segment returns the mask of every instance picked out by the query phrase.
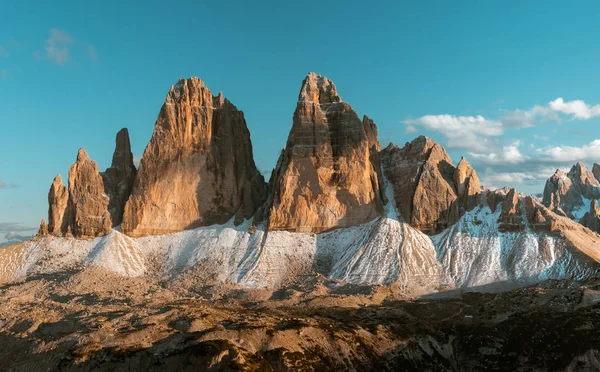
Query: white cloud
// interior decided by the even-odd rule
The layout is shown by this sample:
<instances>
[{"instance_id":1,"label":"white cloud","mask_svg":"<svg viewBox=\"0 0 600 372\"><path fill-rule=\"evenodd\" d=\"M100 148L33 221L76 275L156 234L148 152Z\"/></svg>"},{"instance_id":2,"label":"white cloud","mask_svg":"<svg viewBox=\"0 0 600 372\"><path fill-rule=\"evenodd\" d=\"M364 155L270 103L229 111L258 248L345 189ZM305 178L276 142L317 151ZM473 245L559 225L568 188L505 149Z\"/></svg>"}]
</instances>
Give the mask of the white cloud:
<instances>
[{"instance_id":1,"label":"white cloud","mask_svg":"<svg viewBox=\"0 0 600 372\"><path fill-rule=\"evenodd\" d=\"M557 121L559 118L553 110L546 106L535 105L535 106L528 110L517 109L512 111L505 111L500 120L505 128L522 128L533 127L540 121Z\"/></svg>"},{"instance_id":2,"label":"white cloud","mask_svg":"<svg viewBox=\"0 0 600 372\"><path fill-rule=\"evenodd\" d=\"M418 131L415 126L411 125L407 125L405 131L407 133L417 133Z\"/></svg>"},{"instance_id":3,"label":"white cloud","mask_svg":"<svg viewBox=\"0 0 600 372\"><path fill-rule=\"evenodd\" d=\"M476 152L483 152L487 150L492 143L487 137L496 137L503 134L503 130L502 123L497 121L489 120L480 115L476 116L457 116L445 114L441 115L429 115L423 116L417 119L410 119L403 122L409 126L420 126L426 129L438 132L444 135L447 139L447 146L450 148L456 148L469 149Z\"/></svg>"},{"instance_id":4,"label":"white cloud","mask_svg":"<svg viewBox=\"0 0 600 372\"><path fill-rule=\"evenodd\" d=\"M488 165L503 164L519 164L523 163L530 158L519 151L520 141L515 141L513 144L503 147L501 152L473 153L469 155L475 159L479 160L483 163Z\"/></svg>"},{"instance_id":5,"label":"white cloud","mask_svg":"<svg viewBox=\"0 0 600 372\"><path fill-rule=\"evenodd\" d=\"M66 32L61 30L55 29L50 29L50 37L46 41L44 46L46 53L46 57L51 61L59 65L64 65L68 61L70 53L69 47L73 41L72 37Z\"/></svg>"},{"instance_id":6,"label":"white cloud","mask_svg":"<svg viewBox=\"0 0 600 372\"><path fill-rule=\"evenodd\" d=\"M142 156L133 156L133 161L136 168L139 168L140 163Z\"/></svg>"},{"instance_id":7,"label":"white cloud","mask_svg":"<svg viewBox=\"0 0 600 372\"><path fill-rule=\"evenodd\" d=\"M555 146L549 146L537 149L536 150L536 154L540 160L547 162L562 162L564 163L582 161L593 161L598 162L600 159L600 138L587 144L580 146L567 146L563 145Z\"/></svg>"},{"instance_id":8,"label":"white cloud","mask_svg":"<svg viewBox=\"0 0 600 372\"><path fill-rule=\"evenodd\" d=\"M565 102L562 97L550 102L549 105L554 111L573 116L573 119L584 120L600 115L600 105L591 106L580 100L569 101Z\"/></svg>"}]
</instances>

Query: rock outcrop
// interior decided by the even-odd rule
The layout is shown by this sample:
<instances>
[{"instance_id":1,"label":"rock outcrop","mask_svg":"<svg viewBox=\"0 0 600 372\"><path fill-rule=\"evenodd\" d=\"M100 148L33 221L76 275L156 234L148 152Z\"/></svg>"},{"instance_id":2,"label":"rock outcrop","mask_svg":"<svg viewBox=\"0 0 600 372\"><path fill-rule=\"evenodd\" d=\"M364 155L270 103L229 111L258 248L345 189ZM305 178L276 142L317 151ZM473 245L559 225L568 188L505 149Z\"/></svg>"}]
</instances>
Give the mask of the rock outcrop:
<instances>
[{"instance_id":1,"label":"rock outcrop","mask_svg":"<svg viewBox=\"0 0 600 372\"><path fill-rule=\"evenodd\" d=\"M401 148L390 144L381 154L385 175L393 187L396 204L403 220L424 232L432 234L437 233L458 220L462 214L480 203L480 183L476 173L464 158L455 169L447 152L438 144L430 138L421 136Z\"/></svg>"},{"instance_id":2,"label":"rock outcrop","mask_svg":"<svg viewBox=\"0 0 600 372\"><path fill-rule=\"evenodd\" d=\"M48 226L45 219L42 219L37 235L39 237L43 237L48 235Z\"/></svg>"},{"instance_id":3,"label":"rock outcrop","mask_svg":"<svg viewBox=\"0 0 600 372\"><path fill-rule=\"evenodd\" d=\"M55 178L51 186L48 197L49 205L48 233L57 236L71 236L83 239L106 235L111 231L111 220L108 208L109 198L104 192L104 185L96 163L90 159L84 148L78 151L77 161L69 168L68 189L64 186L60 174Z\"/></svg>"},{"instance_id":4,"label":"rock outcrop","mask_svg":"<svg viewBox=\"0 0 600 372\"><path fill-rule=\"evenodd\" d=\"M461 157L454 174L454 184L456 188L461 214L476 207L479 204L480 200L481 185L476 172L470 165L464 157Z\"/></svg>"},{"instance_id":5,"label":"rock outcrop","mask_svg":"<svg viewBox=\"0 0 600 372\"><path fill-rule=\"evenodd\" d=\"M89 238L106 235L111 231L112 224L109 211L108 210L109 198L104 192L104 185L96 163L90 159L85 149L81 148L78 153L77 160L69 169L69 184L68 188L69 198L66 215L69 217L69 223L73 236L77 238Z\"/></svg>"},{"instance_id":6,"label":"rock outcrop","mask_svg":"<svg viewBox=\"0 0 600 372\"><path fill-rule=\"evenodd\" d=\"M348 103L342 101L332 80L310 72L302 84L287 144L280 157L271 179L272 196L270 203L268 226L270 230L280 230L310 232L320 232L335 228L358 225L369 221L382 214L383 205L379 181L379 144L377 140L377 130L372 120L365 116L362 121Z\"/></svg>"},{"instance_id":7,"label":"rock outcrop","mask_svg":"<svg viewBox=\"0 0 600 372\"><path fill-rule=\"evenodd\" d=\"M562 170L557 170L553 176L547 180L544 190L543 199L543 204L559 215L567 216L572 219L579 221L588 210L588 207L592 200L600 199L600 182L595 176L582 162L577 162L566 175ZM596 172L600 172L600 168L595 166Z\"/></svg>"},{"instance_id":8,"label":"rock outcrop","mask_svg":"<svg viewBox=\"0 0 600 372\"><path fill-rule=\"evenodd\" d=\"M515 189L510 189L504 198L502 204L502 208L499 220L499 231L504 232L513 232L522 231L524 228L524 220L522 214L520 198Z\"/></svg>"},{"instance_id":9,"label":"rock outcrop","mask_svg":"<svg viewBox=\"0 0 600 372\"><path fill-rule=\"evenodd\" d=\"M168 233L205 225L225 223L235 216L236 223L252 218L266 200L266 185L253 160L252 147L243 112L239 110L221 94L215 97L199 78L194 77L189 79L181 79L169 92L156 122L153 135L144 152L130 198L126 205L121 231L132 236Z\"/></svg>"},{"instance_id":10,"label":"rock outcrop","mask_svg":"<svg viewBox=\"0 0 600 372\"><path fill-rule=\"evenodd\" d=\"M49 209L48 214L48 233L57 236L61 236L65 234L67 229L67 225L69 225L69 216L65 216L69 199L68 189L64 186L62 178L59 173L54 179L49 191L48 196Z\"/></svg>"},{"instance_id":11,"label":"rock outcrop","mask_svg":"<svg viewBox=\"0 0 600 372\"><path fill-rule=\"evenodd\" d=\"M132 191L137 171L134 164L130 143L129 134L127 129L123 128L116 134L116 145L112 160L111 167L101 174L103 181L105 193L110 199L108 208L110 213L113 226L118 226L122 222L125 205Z\"/></svg>"},{"instance_id":12,"label":"rock outcrop","mask_svg":"<svg viewBox=\"0 0 600 372\"><path fill-rule=\"evenodd\" d=\"M600 181L600 164L596 163L593 164L592 172L596 180Z\"/></svg>"},{"instance_id":13,"label":"rock outcrop","mask_svg":"<svg viewBox=\"0 0 600 372\"><path fill-rule=\"evenodd\" d=\"M600 233L600 210L598 200L593 200L590 206L590 209L584 216L581 220L580 223L595 232Z\"/></svg>"}]
</instances>

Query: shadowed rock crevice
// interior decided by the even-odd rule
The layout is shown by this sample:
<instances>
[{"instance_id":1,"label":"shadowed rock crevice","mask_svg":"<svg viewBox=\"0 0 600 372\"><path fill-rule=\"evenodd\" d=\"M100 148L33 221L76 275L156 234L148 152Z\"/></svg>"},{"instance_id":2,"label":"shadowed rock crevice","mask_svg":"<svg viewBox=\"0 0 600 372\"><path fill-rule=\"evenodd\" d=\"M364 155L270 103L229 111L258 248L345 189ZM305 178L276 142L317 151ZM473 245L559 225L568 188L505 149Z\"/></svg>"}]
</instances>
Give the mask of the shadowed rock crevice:
<instances>
[{"instance_id":1,"label":"shadowed rock crevice","mask_svg":"<svg viewBox=\"0 0 600 372\"><path fill-rule=\"evenodd\" d=\"M105 192L109 199L109 210L113 226L118 226L122 222L125 205L131 193L135 179L137 171L135 167L131 150L129 134L127 129L123 128L116 134L116 145L112 160L111 167L107 168L105 172L101 173L104 185Z\"/></svg>"}]
</instances>

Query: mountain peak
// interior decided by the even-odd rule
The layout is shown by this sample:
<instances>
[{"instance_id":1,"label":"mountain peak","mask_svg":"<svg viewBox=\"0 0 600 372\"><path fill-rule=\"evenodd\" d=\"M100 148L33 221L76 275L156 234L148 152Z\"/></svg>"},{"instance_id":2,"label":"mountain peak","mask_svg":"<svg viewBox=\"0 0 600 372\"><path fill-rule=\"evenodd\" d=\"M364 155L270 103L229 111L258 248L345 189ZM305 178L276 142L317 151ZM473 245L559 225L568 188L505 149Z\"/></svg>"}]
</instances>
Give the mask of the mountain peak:
<instances>
[{"instance_id":1,"label":"mountain peak","mask_svg":"<svg viewBox=\"0 0 600 372\"><path fill-rule=\"evenodd\" d=\"M316 103L322 105L324 105L342 102L342 98L338 95L335 84L329 79L321 75L319 75L313 72L310 72L303 81L298 100L300 101Z\"/></svg>"},{"instance_id":2,"label":"mountain peak","mask_svg":"<svg viewBox=\"0 0 600 372\"><path fill-rule=\"evenodd\" d=\"M77 162L82 162L88 160L90 160L89 156L85 148L80 148L78 151L77 158Z\"/></svg>"}]
</instances>

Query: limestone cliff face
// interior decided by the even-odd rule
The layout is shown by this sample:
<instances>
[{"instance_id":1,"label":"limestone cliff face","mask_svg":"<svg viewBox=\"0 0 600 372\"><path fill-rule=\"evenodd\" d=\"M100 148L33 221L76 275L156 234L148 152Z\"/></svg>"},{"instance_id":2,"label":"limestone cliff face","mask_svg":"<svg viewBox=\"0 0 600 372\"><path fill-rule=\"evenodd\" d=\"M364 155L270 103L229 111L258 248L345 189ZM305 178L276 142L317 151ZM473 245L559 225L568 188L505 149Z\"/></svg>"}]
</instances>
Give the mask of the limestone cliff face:
<instances>
[{"instance_id":1,"label":"limestone cliff face","mask_svg":"<svg viewBox=\"0 0 600 372\"><path fill-rule=\"evenodd\" d=\"M101 173L104 185L105 193L110 199L108 208L110 213L113 227L121 224L123 217L125 205L132 191L137 171L134 164L131 150L129 134L127 129L123 128L117 133L116 140L116 146L113 155L111 167L107 168L105 172Z\"/></svg>"},{"instance_id":2,"label":"limestone cliff face","mask_svg":"<svg viewBox=\"0 0 600 372\"><path fill-rule=\"evenodd\" d=\"M89 238L106 235L111 231L112 224L110 214L108 210L109 198L104 192L104 185L96 163L90 159L86 151L83 148L78 151L77 161L69 168L69 184L68 188L69 200L67 207L66 215L68 216L70 229L74 237L81 238Z\"/></svg>"},{"instance_id":3,"label":"limestone cliff face","mask_svg":"<svg viewBox=\"0 0 600 372\"><path fill-rule=\"evenodd\" d=\"M357 225L371 220L382 213L383 205L379 183L379 146L376 126L367 116L361 120L349 104L342 101L332 81L314 73L310 73L303 81L286 147L281 155L271 180L272 196L270 203L268 226L270 230L281 230L311 232L322 232L333 228Z\"/></svg>"},{"instance_id":4,"label":"limestone cliff face","mask_svg":"<svg viewBox=\"0 0 600 372\"><path fill-rule=\"evenodd\" d=\"M396 204L404 221L426 233L436 233L456 222L463 213L480 203L480 183L476 173L465 159L461 159L458 168L454 167L449 156L441 146L429 138L421 136L401 148L390 144L381 154L385 175L393 187Z\"/></svg>"},{"instance_id":5,"label":"limestone cliff face","mask_svg":"<svg viewBox=\"0 0 600 372\"><path fill-rule=\"evenodd\" d=\"M215 97L200 79L194 77L189 79L181 79L169 92L156 122L153 135L144 152L130 198L126 205L121 231L133 236L168 233L200 226L226 222L235 216L237 224L254 216L266 199L266 185L254 162L250 137L243 114L221 94Z\"/></svg>"}]
</instances>

